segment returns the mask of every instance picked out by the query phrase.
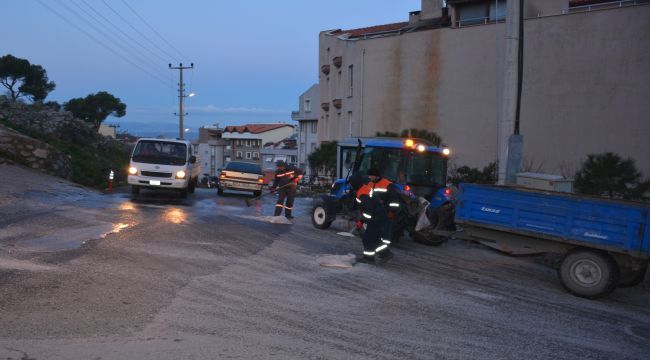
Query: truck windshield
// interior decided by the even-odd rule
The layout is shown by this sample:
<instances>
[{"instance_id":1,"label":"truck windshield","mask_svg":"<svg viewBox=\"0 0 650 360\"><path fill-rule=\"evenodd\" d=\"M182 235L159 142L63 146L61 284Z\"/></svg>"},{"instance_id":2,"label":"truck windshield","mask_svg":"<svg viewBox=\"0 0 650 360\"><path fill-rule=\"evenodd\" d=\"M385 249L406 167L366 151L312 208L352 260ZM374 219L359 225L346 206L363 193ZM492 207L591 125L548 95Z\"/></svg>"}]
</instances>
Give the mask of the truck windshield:
<instances>
[{"instance_id":1,"label":"truck windshield","mask_svg":"<svg viewBox=\"0 0 650 360\"><path fill-rule=\"evenodd\" d=\"M358 173L364 177L370 168L377 168L384 177L398 184L408 184L416 186L438 187L445 183L444 175L445 171L445 163L443 159L439 154L429 152L419 153L403 149L368 147L363 150L363 154Z\"/></svg>"},{"instance_id":2,"label":"truck windshield","mask_svg":"<svg viewBox=\"0 0 650 360\"><path fill-rule=\"evenodd\" d=\"M187 146L181 143L160 141L152 141L147 140L138 142L134 150L132 158L134 162L168 165L183 165L186 163L187 153Z\"/></svg>"}]
</instances>

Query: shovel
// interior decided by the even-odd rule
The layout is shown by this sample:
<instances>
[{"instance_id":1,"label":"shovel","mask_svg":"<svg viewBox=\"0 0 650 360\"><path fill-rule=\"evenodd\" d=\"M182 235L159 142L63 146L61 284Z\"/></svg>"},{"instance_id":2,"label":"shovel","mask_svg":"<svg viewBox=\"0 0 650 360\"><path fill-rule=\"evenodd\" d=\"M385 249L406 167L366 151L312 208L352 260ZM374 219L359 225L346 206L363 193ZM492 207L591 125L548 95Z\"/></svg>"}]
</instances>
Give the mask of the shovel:
<instances>
[{"instance_id":1,"label":"shovel","mask_svg":"<svg viewBox=\"0 0 650 360\"><path fill-rule=\"evenodd\" d=\"M274 194L279 190L292 184L291 182L279 187L272 191L268 193L263 194L259 196L248 199L245 199L246 206L249 207L256 201L260 199L262 197L267 195Z\"/></svg>"}]
</instances>

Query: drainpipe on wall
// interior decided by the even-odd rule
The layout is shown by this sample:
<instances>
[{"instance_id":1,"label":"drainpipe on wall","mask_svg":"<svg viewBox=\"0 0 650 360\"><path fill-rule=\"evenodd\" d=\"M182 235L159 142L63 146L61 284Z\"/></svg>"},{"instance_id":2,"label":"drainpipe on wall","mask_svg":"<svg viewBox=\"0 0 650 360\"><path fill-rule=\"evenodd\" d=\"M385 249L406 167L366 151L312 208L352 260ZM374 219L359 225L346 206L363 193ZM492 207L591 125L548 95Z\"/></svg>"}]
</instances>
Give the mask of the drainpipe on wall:
<instances>
[{"instance_id":1,"label":"drainpipe on wall","mask_svg":"<svg viewBox=\"0 0 650 360\"><path fill-rule=\"evenodd\" d=\"M364 104L364 98L365 70L365 49L366 48L362 49L361 70L361 94L360 107L361 107L359 119L359 132L358 136L363 136L363 126Z\"/></svg>"}]
</instances>

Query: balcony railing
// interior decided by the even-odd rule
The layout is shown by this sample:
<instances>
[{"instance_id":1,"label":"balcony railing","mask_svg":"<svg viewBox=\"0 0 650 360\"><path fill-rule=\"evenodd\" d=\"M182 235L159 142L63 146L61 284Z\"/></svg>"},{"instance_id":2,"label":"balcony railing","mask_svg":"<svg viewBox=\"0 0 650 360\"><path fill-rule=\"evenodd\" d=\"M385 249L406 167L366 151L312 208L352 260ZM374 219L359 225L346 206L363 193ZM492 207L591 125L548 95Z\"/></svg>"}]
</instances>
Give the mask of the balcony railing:
<instances>
[{"instance_id":1,"label":"balcony railing","mask_svg":"<svg viewBox=\"0 0 650 360\"><path fill-rule=\"evenodd\" d=\"M630 6L644 4L650 4L650 0L621 0L619 1L613 1L594 4L575 6L567 8L562 11L563 14L581 12L587 12L597 10L614 8Z\"/></svg>"},{"instance_id":2,"label":"balcony railing","mask_svg":"<svg viewBox=\"0 0 650 360\"><path fill-rule=\"evenodd\" d=\"M484 17L464 19L460 20L456 22L456 26L459 27L490 24L505 21L505 15L496 18L492 17Z\"/></svg>"},{"instance_id":3,"label":"balcony railing","mask_svg":"<svg viewBox=\"0 0 650 360\"><path fill-rule=\"evenodd\" d=\"M298 111L292 111L291 114L291 119L294 120L299 120L300 116L300 112Z\"/></svg>"}]
</instances>

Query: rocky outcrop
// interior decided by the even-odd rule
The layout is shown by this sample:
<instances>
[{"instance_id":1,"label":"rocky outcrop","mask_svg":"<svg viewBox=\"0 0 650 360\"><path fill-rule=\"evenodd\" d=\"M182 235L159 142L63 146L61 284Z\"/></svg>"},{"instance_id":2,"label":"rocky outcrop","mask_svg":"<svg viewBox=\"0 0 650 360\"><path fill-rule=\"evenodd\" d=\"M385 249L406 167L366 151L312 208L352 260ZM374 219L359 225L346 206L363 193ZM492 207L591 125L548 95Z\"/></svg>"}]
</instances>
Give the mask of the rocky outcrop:
<instances>
[{"instance_id":1,"label":"rocky outcrop","mask_svg":"<svg viewBox=\"0 0 650 360\"><path fill-rule=\"evenodd\" d=\"M0 162L15 162L47 173L53 175L68 179L72 178L72 166L70 157L48 144L21 134L15 131L0 125Z\"/></svg>"},{"instance_id":2,"label":"rocky outcrop","mask_svg":"<svg viewBox=\"0 0 650 360\"><path fill-rule=\"evenodd\" d=\"M46 136L51 137L60 141L81 144L86 144L94 141L98 136L94 128L89 124L81 120L76 118L69 112L65 111L61 111L52 107L40 104L30 104L12 103L0 96L0 118L7 122L12 127L33 131Z\"/></svg>"}]
</instances>

